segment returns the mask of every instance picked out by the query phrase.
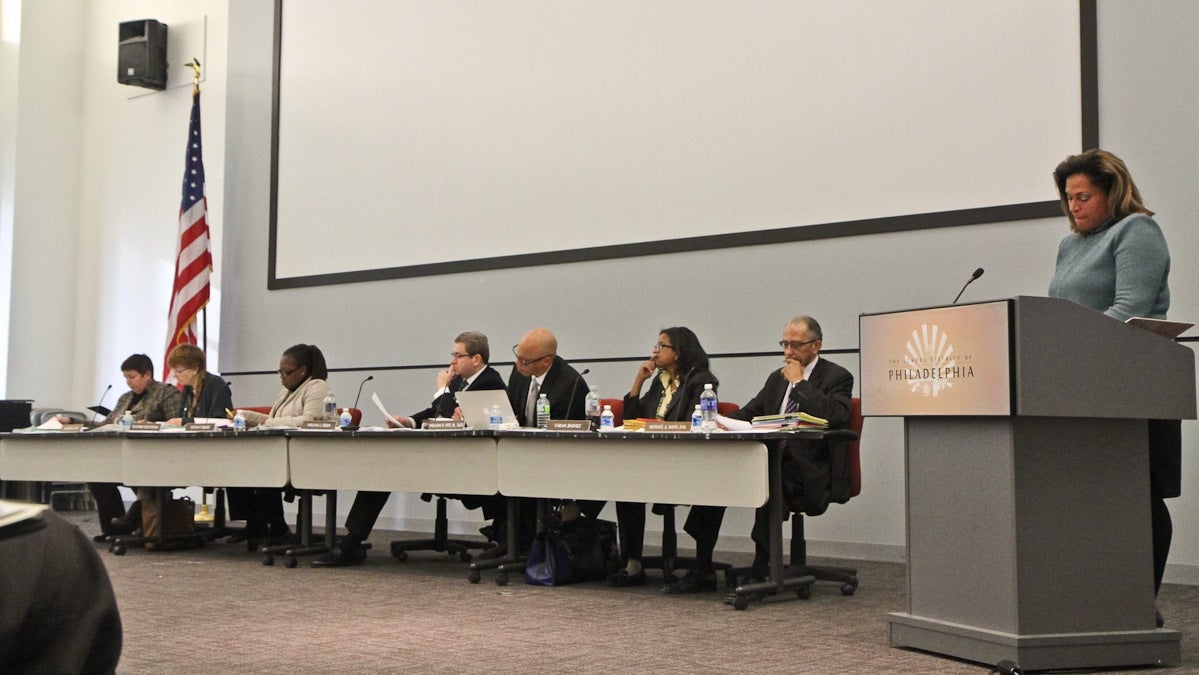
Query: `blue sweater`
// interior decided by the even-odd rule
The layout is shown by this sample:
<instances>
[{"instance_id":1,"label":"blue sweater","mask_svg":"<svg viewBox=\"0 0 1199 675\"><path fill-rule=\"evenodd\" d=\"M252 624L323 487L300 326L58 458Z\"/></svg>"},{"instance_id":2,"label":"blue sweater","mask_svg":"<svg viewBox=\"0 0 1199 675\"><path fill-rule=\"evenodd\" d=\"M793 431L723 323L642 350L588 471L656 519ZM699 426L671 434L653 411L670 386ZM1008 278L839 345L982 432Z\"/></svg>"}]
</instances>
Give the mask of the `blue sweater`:
<instances>
[{"instance_id":1,"label":"blue sweater","mask_svg":"<svg viewBox=\"0 0 1199 675\"><path fill-rule=\"evenodd\" d=\"M1059 245L1055 272L1049 288L1049 296L1067 299L1102 312L1121 321L1134 317L1165 318L1169 305L1168 279L1170 258L1166 242L1158 224L1146 214L1133 214L1117 222L1109 221L1090 234L1070 233Z\"/></svg>"}]
</instances>

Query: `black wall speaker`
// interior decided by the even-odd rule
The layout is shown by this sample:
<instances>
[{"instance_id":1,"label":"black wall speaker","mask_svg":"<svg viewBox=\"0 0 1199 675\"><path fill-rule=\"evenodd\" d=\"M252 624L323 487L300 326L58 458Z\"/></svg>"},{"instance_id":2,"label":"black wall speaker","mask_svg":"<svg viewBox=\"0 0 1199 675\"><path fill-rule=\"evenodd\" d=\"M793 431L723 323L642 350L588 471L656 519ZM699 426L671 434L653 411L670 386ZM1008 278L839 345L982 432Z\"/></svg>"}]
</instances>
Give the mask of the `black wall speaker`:
<instances>
[{"instance_id":1,"label":"black wall speaker","mask_svg":"<svg viewBox=\"0 0 1199 675\"><path fill-rule=\"evenodd\" d=\"M122 22L119 26L118 65L117 81L122 84L138 86L158 90L165 90L167 80L167 25L152 19Z\"/></svg>"}]
</instances>

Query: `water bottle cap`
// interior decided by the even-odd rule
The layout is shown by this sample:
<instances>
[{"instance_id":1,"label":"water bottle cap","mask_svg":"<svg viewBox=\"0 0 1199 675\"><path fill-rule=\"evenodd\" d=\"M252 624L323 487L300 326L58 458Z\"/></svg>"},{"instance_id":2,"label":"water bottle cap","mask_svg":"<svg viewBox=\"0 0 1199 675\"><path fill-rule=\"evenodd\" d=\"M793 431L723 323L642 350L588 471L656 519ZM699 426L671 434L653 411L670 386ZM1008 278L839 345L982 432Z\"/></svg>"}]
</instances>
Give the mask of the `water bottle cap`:
<instances>
[{"instance_id":1,"label":"water bottle cap","mask_svg":"<svg viewBox=\"0 0 1199 675\"><path fill-rule=\"evenodd\" d=\"M709 390L713 389L713 385L710 383L706 383L704 386L705 390Z\"/></svg>"}]
</instances>

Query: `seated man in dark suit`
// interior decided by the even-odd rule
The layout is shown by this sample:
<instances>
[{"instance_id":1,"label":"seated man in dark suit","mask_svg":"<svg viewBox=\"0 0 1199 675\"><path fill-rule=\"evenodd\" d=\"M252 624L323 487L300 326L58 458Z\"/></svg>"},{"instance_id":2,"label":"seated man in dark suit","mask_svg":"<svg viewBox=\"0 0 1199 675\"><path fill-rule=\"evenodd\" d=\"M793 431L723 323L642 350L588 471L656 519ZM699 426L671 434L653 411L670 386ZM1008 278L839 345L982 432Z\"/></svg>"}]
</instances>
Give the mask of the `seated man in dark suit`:
<instances>
[{"instance_id":1,"label":"seated man in dark suit","mask_svg":"<svg viewBox=\"0 0 1199 675\"><path fill-rule=\"evenodd\" d=\"M525 427L536 427L535 402L543 393L549 401L552 420L585 419L585 400L589 387L579 373L557 354L558 344L554 334L543 327L528 331L513 348L515 363L508 380L507 391L509 399L520 426ZM484 516L491 510L494 518L491 535L500 545L479 555L483 559L506 554L505 540L507 527L506 502L502 496L495 501L484 509ZM519 530L522 548L527 548L536 532L536 500L522 499ZM590 516L597 515L604 503L587 503L578 505Z\"/></svg>"},{"instance_id":2,"label":"seated man in dark suit","mask_svg":"<svg viewBox=\"0 0 1199 675\"><path fill-rule=\"evenodd\" d=\"M503 377L489 365L489 346L487 336L474 330L458 334L455 339L449 367L437 373L435 398L429 407L408 417L401 417L398 421L408 428L418 428L424 420L441 417L452 417L457 407L455 393L464 390L496 390L504 388ZM337 550L310 563L312 567L339 567L360 564L365 561L366 550L360 545L369 535L390 494L386 492L361 491L357 494L346 520L347 535L342 539ZM484 504L490 497L462 497L463 501L472 509Z\"/></svg>"},{"instance_id":3,"label":"seated man in dark suit","mask_svg":"<svg viewBox=\"0 0 1199 675\"><path fill-rule=\"evenodd\" d=\"M781 341L785 362L783 367L770 373L762 389L750 402L728 417L747 421L756 416L794 412L804 412L827 420L830 428L846 428L849 422L853 384L853 375L841 366L818 357L823 338L820 326L812 317L798 316L785 325ZM845 479L845 440L790 440L783 457L784 494L789 504L802 504L804 513L819 515L828 505L831 491ZM663 589L666 593L690 593L716 590L716 579L710 566L725 508L713 506L692 506L684 529L697 541L696 566L683 578ZM754 576L766 577L769 558L769 508L765 505L756 510L752 537L755 544Z\"/></svg>"}]
</instances>

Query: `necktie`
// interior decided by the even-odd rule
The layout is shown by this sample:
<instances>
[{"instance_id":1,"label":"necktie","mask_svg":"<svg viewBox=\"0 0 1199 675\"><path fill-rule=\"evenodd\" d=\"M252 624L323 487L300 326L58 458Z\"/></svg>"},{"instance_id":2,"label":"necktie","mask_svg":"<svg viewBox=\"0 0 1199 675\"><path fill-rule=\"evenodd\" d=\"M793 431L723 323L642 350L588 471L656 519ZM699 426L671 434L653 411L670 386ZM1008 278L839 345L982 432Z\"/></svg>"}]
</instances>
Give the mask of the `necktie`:
<instances>
[{"instance_id":1,"label":"necktie","mask_svg":"<svg viewBox=\"0 0 1199 675\"><path fill-rule=\"evenodd\" d=\"M787 398L784 411L787 414L798 412L798 404L791 396L793 389L793 385L789 387L787 393Z\"/></svg>"},{"instance_id":2,"label":"necktie","mask_svg":"<svg viewBox=\"0 0 1199 675\"><path fill-rule=\"evenodd\" d=\"M526 403L525 416L525 426L536 426L536 405L539 395L539 385L536 379L532 379Z\"/></svg>"}]
</instances>

